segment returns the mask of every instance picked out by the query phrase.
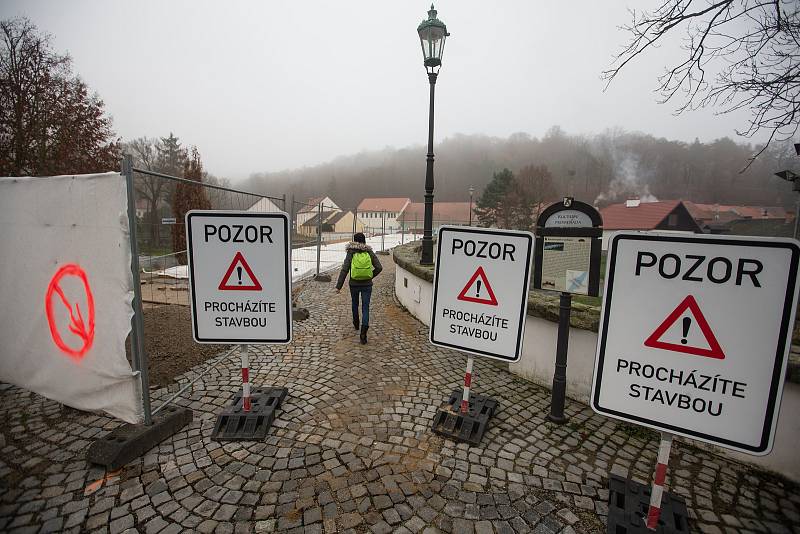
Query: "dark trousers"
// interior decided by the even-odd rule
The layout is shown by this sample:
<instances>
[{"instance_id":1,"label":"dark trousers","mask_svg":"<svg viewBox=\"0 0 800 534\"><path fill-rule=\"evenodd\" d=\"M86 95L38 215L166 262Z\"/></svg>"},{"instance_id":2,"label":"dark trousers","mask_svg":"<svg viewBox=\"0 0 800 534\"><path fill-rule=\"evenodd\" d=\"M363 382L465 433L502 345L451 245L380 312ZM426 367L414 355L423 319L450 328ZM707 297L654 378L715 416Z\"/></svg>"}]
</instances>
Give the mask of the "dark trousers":
<instances>
[{"instance_id":1,"label":"dark trousers","mask_svg":"<svg viewBox=\"0 0 800 534\"><path fill-rule=\"evenodd\" d=\"M358 320L359 315L358 311L359 295L361 295L362 315L361 325L365 326L369 326L369 309L372 290L372 286L350 286L350 290L352 303L352 313L354 321Z\"/></svg>"}]
</instances>

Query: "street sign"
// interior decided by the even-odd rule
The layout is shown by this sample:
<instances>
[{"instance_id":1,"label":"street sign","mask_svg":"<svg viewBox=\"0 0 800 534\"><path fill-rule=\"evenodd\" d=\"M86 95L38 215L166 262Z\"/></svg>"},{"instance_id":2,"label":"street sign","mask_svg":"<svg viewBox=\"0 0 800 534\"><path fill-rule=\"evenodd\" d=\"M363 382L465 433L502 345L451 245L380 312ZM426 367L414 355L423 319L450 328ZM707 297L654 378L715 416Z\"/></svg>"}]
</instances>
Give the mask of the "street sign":
<instances>
[{"instance_id":1,"label":"street sign","mask_svg":"<svg viewBox=\"0 0 800 534\"><path fill-rule=\"evenodd\" d=\"M176 224L176 218L172 217L162 217L161 222L162 225L172 225Z\"/></svg>"},{"instance_id":2,"label":"street sign","mask_svg":"<svg viewBox=\"0 0 800 534\"><path fill-rule=\"evenodd\" d=\"M533 235L527 232L451 226L444 226L439 229L430 333L430 340L432 344L505 361L517 361L521 353L530 276Z\"/></svg>"},{"instance_id":3,"label":"street sign","mask_svg":"<svg viewBox=\"0 0 800 534\"><path fill-rule=\"evenodd\" d=\"M765 455L771 451L778 415L797 301L800 246L796 240L782 239L618 232L611 237L591 401L595 412L755 455Z\"/></svg>"},{"instance_id":4,"label":"street sign","mask_svg":"<svg viewBox=\"0 0 800 534\"><path fill-rule=\"evenodd\" d=\"M289 343L291 339L291 293L289 223L288 215L284 213L262 213L227 211L189 211L186 216L186 225L189 261L193 335L197 343L237 343L248 344L271 343Z\"/></svg>"}]
</instances>

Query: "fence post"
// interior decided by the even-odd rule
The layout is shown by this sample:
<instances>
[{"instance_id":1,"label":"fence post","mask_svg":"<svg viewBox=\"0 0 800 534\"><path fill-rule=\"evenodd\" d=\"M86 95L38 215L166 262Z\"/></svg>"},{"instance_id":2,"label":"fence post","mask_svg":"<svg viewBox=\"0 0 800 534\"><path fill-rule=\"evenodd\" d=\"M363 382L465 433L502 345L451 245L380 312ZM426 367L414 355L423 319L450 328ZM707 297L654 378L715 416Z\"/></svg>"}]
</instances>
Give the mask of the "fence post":
<instances>
[{"instance_id":1,"label":"fence post","mask_svg":"<svg viewBox=\"0 0 800 534\"><path fill-rule=\"evenodd\" d=\"M134 297L132 304L133 309L131 347L132 359L135 367L138 372L139 384L141 391L145 425L152 425L152 418L149 394L148 362L144 345L144 340L139 255L137 236L135 198L133 178L133 163L131 154L125 154L122 163L122 172L125 176L127 192L130 246L131 250L131 265Z\"/></svg>"},{"instance_id":2,"label":"fence post","mask_svg":"<svg viewBox=\"0 0 800 534\"><path fill-rule=\"evenodd\" d=\"M355 234L357 230L357 221L358 213L357 208L358 207L354 208L353 228L352 233Z\"/></svg>"},{"instance_id":3,"label":"fence post","mask_svg":"<svg viewBox=\"0 0 800 534\"><path fill-rule=\"evenodd\" d=\"M317 247L316 270L316 276L319 277L320 273L321 242L322 238L321 232L322 228L322 202L320 202L318 206L318 217L317 234L318 232L317 241Z\"/></svg>"},{"instance_id":4,"label":"fence post","mask_svg":"<svg viewBox=\"0 0 800 534\"><path fill-rule=\"evenodd\" d=\"M291 202L289 214L290 216L290 234L295 233L299 233L295 223L295 196L292 192L291 198Z\"/></svg>"},{"instance_id":5,"label":"fence post","mask_svg":"<svg viewBox=\"0 0 800 534\"><path fill-rule=\"evenodd\" d=\"M382 209L382 223L381 244L381 252L385 252L384 238L385 240L385 229L386 215L386 211Z\"/></svg>"}]
</instances>

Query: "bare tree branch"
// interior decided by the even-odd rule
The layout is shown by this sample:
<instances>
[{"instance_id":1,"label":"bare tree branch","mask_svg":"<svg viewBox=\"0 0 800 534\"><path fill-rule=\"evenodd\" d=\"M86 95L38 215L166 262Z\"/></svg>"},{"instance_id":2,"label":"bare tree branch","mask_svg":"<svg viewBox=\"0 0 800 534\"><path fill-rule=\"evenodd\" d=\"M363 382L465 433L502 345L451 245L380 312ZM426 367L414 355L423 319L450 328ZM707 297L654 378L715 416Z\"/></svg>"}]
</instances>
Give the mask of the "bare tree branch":
<instances>
[{"instance_id":1,"label":"bare tree branch","mask_svg":"<svg viewBox=\"0 0 800 534\"><path fill-rule=\"evenodd\" d=\"M750 159L750 164L774 140L785 141L797 134L800 116L800 4L793 0L664 0L654 11L631 11L632 23L621 28L631 34L631 39L614 61L611 67L601 74L608 86L628 64L681 28L687 34L682 48L687 52L686 58L665 71L658 79L659 102L666 103L683 94L683 101L676 108L676 114L704 107L716 108L719 115L745 109L751 112L746 128L737 130L737 134L748 138L764 132L768 136L767 144Z\"/></svg>"}]
</instances>

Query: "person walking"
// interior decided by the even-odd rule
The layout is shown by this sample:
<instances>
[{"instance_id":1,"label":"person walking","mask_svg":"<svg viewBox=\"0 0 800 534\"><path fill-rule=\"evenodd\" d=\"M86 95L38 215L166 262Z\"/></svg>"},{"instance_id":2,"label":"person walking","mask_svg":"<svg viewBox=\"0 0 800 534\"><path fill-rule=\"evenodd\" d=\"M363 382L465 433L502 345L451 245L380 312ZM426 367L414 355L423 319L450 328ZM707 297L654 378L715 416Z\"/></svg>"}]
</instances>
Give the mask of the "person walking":
<instances>
[{"instance_id":1,"label":"person walking","mask_svg":"<svg viewBox=\"0 0 800 534\"><path fill-rule=\"evenodd\" d=\"M353 235L353 240L346 247L347 254L341 269L336 286L337 292L341 291L345 278L349 275L349 286L351 295L353 324L356 330L360 330L360 344L367 344L367 333L369 326L369 308L373 284L372 279L382 271L382 265L370 246L366 244L365 235L360 232ZM360 322L358 313L359 295L361 300L362 311Z\"/></svg>"}]
</instances>

